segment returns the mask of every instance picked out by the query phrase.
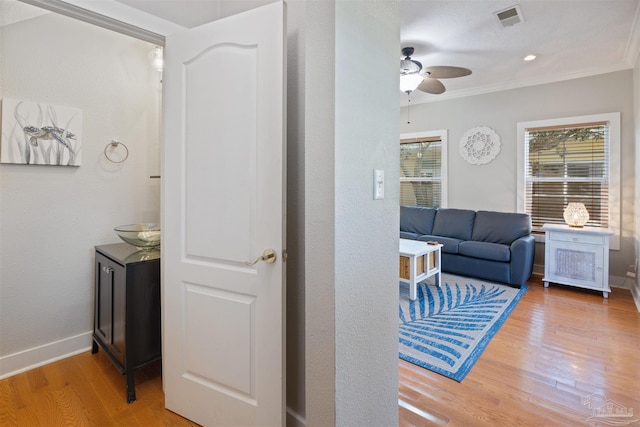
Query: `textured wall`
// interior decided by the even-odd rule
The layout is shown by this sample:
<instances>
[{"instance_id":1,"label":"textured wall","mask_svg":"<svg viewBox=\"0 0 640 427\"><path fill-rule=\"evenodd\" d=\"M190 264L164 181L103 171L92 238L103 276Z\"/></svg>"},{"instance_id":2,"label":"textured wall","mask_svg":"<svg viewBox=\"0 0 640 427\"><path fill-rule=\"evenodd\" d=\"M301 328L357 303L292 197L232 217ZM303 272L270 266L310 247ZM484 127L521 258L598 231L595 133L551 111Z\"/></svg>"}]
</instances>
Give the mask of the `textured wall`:
<instances>
[{"instance_id":1,"label":"textured wall","mask_svg":"<svg viewBox=\"0 0 640 427\"><path fill-rule=\"evenodd\" d=\"M633 239L635 226L634 213L635 152L633 74L630 70L571 80L417 105L411 105L411 123L402 122L402 133L445 128L449 130L449 207L503 211L516 211L517 173L517 122L613 112L621 112L621 238L619 251L611 251L610 266L611 284L620 284L624 279L628 266L634 262L635 254ZM477 126L489 126L501 136L501 150L496 159L485 165L470 165L459 154L459 140L467 130ZM535 263L539 266L544 264L544 247L538 244ZM402 107L401 117L406 118L406 107Z\"/></svg>"},{"instance_id":2,"label":"textured wall","mask_svg":"<svg viewBox=\"0 0 640 427\"><path fill-rule=\"evenodd\" d=\"M305 217L306 299L306 404L307 426L361 426L397 424L397 247L399 154L398 150L397 57L399 38L398 4L393 2L338 1L308 3L306 25ZM373 169L385 169L386 187L384 200L373 201Z\"/></svg>"},{"instance_id":3,"label":"textured wall","mask_svg":"<svg viewBox=\"0 0 640 427\"><path fill-rule=\"evenodd\" d=\"M75 107L83 110L83 134L82 165L78 167L0 165L0 375L4 374L3 357L87 333L92 329L93 301L93 245L119 242L113 230L114 226L136 222L159 221L159 180L150 180L149 175L159 175L159 123L160 85L158 73L150 69L147 55L152 45L68 18L53 14L43 16L0 28L1 82L1 97L47 102L56 105ZM127 144L130 153L127 161L118 167L107 162L102 151L113 138ZM90 340L83 336L82 347L90 346Z\"/></svg>"},{"instance_id":4,"label":"textured wall","mask_svg":"<svg viewBox=\"0 0 640 427\"><path fill-rule=\"evenodd\" d=\"M305 20L305 131L304 143L305 215L305 334L306 426L335 426L336 361L335 335L336 331L335 306L335 131L335 1L309 2L306 7Z\"/></svg>"},{"instance_id":5,"label":"textured wall","mask_svg":"<svg viewBox=\"0 0 640 427\"><path fill-rule=\"evenodd\" d=\"M397 384L398 348L398 284L399 154L398 146L399 126L397 57L399 42L399 3L390 1L336 1L336 29L335 238L336 396L336 426L395 426L398 421ZM374 169L385 170L385 196L383 200L373 200L373 186Z\"/></svg>"}]
</instances>

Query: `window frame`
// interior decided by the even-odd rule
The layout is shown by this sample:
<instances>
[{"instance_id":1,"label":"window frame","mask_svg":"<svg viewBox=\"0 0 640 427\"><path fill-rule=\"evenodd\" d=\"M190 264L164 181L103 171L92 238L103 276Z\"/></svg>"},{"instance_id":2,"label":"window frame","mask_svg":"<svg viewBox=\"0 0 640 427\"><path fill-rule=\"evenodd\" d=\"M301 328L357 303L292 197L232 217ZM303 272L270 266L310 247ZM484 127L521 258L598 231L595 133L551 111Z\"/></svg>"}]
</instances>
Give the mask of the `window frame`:
<instances>
[{"instance_id":1,"label":"window frame","mask_svg":"<svg viewBox=\"0 0 640 427\"><path fill-rule=\"evenodd\" d=\"M608 198L608 207L609 211L608 222L608 229L614 233L610 239L610 249L619 250L620 244L620 226L621 222L620 199L621 184L620 175L620 137L621 133L620 122L620 112L587 115L521 122L517 122L517 212L526 213L526 175L527 168L526 161L527 157L526 146L526 133L528 129L551 127L568 127L572 125L579 124L602 122L607 122L609 126L608 176L609 185ZM536 241L544 242L544 234L535 234ZM538 228L532 231L540 231Z\"/></svg>"},{"instance_id":2,"label":"window frame","mask_svg":"<svg viewBox=\"0 0 640 427\"><path fill-rule=\"evenodd\" d=\"M441 130L435 130L400 134L400 141L408 139L433 138L436 137L440 139L441 143L441 174L440 181L441 189L440 187L441 194L440 207L444 208L448 207L448 129L443 129Z\"/></svg>"}]
</instances>

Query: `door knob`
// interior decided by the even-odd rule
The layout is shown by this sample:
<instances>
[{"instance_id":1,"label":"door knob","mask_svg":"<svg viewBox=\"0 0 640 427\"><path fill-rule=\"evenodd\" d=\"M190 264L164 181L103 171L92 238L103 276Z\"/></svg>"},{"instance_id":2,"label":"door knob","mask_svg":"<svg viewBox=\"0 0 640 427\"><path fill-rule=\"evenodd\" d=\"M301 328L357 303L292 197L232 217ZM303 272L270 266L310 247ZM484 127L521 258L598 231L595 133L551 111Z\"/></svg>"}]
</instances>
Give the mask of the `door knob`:
<instances>
[{"instance_id":1,"label":"door knob","mask_svg":"<svg viewBox=\"0 0 640 427\"><path fill-rule=\"evenodd\" d=\"M277 257L276 252L272 249L266 249L261 256L258 257L255 261L251 262L248 261L244 263L249 266L253 266L254 265L260 261L263 261L269 264L273 263L276 261Z\"/></svg>"}]
</instances>

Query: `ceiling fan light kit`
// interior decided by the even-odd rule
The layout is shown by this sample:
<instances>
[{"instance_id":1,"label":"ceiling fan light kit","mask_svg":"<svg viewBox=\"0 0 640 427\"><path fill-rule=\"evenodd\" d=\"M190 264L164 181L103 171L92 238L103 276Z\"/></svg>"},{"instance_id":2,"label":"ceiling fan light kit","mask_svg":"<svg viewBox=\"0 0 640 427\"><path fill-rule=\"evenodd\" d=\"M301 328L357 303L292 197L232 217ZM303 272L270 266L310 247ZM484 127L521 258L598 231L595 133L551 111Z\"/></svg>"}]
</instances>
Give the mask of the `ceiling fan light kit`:
<instances>
[{"instance_id":1,"label":"ceiling fan light kit","mask_svg":"<svg viewBox=\"0 0 640 427\"><path fill-rule=\"evenodd\" d=\"M446 78L453 78L466 76L471 74L471 70L466 68L450 66L434 66L423 68L422 63L411 58L414 51L414 47L406 47L401 50L404 57L400 59L400 87L401 91L409 94L416 89L431 94L440 94L446 91L446 87L437 79Z\"/></svg>"},{"instance_id":2,"label":"ceiling fan light kit","mask_svg":"<svg viewBox=\"0 0 640 427\"><path fill-rule=\"evenodd\" d=\"M415 61L408 59L402 59L401 62L401 74L406 75L415 73L419 73L421 67L417 61Z\"/></svg>"},{"instance_id":3,"label":"ceiling fan light kit","mask_svg":"<svg viewBox=\"0 0 640 427\"><path fill-rule=\"evenodd\" d=\"M422 83L423 79L420 75L416 73L406 74L400 76L400 90L408 94L413 91Z\"/></svg>"}]
</instances>

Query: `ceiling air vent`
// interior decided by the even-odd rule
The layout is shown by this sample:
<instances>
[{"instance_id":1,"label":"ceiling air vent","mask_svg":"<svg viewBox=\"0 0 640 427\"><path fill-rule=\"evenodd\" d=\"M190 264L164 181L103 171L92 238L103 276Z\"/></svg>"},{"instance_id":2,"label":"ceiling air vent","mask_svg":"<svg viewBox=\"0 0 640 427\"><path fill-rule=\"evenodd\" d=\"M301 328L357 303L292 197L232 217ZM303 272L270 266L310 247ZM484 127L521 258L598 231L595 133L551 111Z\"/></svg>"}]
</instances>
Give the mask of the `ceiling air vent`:
<instances>
[{"instance_id":1,"label":"ceiling air vent","mask_svg":"<svg viewBox=\"0 0 640 427\"><path fill-rule=\"evenodd\" d=\"M502 27L509 27L524 21L521 10L519 4L511 7L495 12L495 14L499 22Z\"/></svg>"}]
</instances>

